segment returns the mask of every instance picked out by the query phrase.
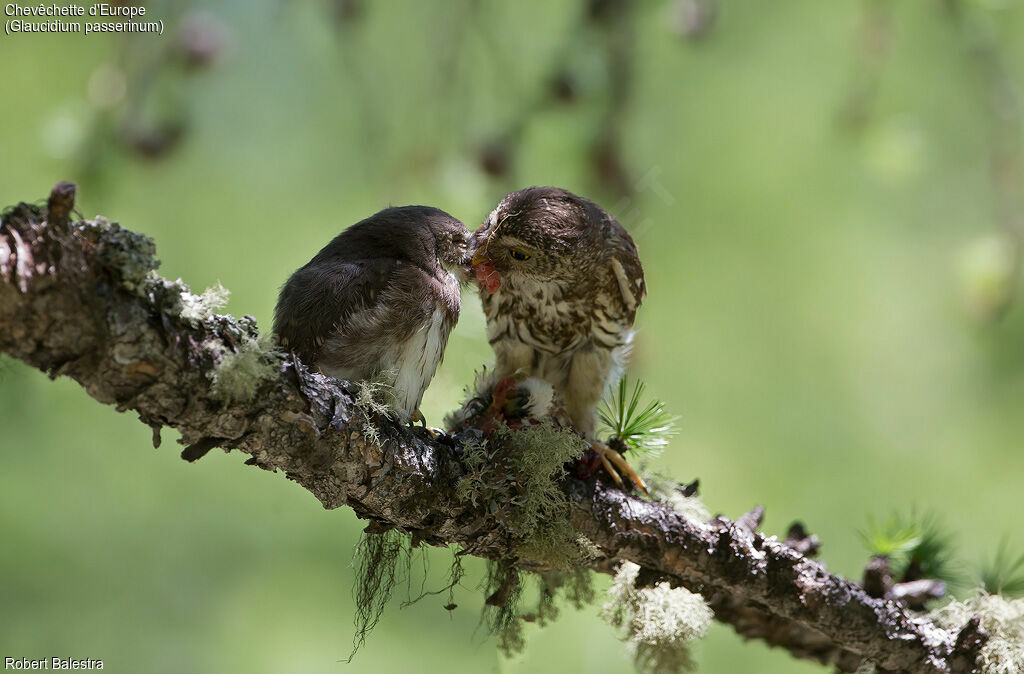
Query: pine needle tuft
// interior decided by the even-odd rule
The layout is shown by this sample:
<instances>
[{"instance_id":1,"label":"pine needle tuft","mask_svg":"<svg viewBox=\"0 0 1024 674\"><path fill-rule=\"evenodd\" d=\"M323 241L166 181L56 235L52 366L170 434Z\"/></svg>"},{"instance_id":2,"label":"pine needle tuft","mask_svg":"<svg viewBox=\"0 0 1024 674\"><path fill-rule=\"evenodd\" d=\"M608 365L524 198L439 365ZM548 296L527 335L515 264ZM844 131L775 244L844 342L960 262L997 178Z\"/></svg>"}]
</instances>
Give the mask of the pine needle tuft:
<instances>
[{"instance_id":1,"label":"pine needle tuft","mask_svg":"<svg viewBox=\"0 0 1024 674\"><path fill-rule=\"evenodd\" d=\"M1013 597L1024 595L1024 553L1014 557L1009 548L1008 541L1004 538L994 556L983 564L979 573L979 579L981 587L989 594Z\"/></svg>"},{"instance_id":2,"label":"pine needle tuft","mask_svg":"<svg viewBox=\"0 0 1024 674\"><path fill-rule=\"evenodd\" d=\"M859 532L863 542L872 555L889 557L893 576L900 582L929 578L956 584L961 580L955 564L953 539L934 513L919 514L913 510L909 516L896 513L881 521L870 520L867 529Z\"/></svg>"},{"instance_id":3,"label":"pine needle tuft","mask_svg":"<svg viewBox=\"0 0 1024 674\"><path fill-rule=\"evenodd\" d=\"M622 377L615 389L602 402L599 411L600 421L612 437L619 440L631 450L640 453L657 454L666 447L671 437L676 434L675 422L678 418L666 412L663 401L655 399L643 403L645 384L640 380L636 380L631 387L626 377Z\"/></svg>"}]
</instances>

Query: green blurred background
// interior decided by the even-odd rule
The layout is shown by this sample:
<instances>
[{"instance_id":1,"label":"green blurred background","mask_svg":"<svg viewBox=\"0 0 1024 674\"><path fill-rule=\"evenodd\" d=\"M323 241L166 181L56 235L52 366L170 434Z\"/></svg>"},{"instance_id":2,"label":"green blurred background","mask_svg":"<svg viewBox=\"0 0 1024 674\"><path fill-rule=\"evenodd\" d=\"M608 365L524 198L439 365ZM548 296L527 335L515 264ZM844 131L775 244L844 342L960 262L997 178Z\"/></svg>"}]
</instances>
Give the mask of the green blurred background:
<instances>
[{"instance_id":1,"label":"green blurred background","mask_svg":"<svg viewBox=\"0 0 1024 674\"><path fill-rule=\"evenodd\" d=\"M634 232L649 282L633 368L680 418L680 434L654 466L682 481L699 477L708 507L732 517L764 503L768 533L781 533L798 517L821 537L828 568L858 579L867 557L856 533L870 517L931 508L955 531L966 574L1006 536L1021 549L1020 506L1024 477L1024 308L1016 300L1014 219L1020 217L1018 86L1024 81L1024 8L1016 0L889 2L622 0L552 3L237 0L217 3L149 2L149 17L166 21L165 36L0 35L0 204L43 198L58 179L77 180L81 212L107 216L155 238L164 276L185 279L197 292L219 281L233 292L227 312L254 315L268 328L279 284L342 228L388 204L431 203L476 226L504 193L529 184L560 185L598 200ZM193 466L180 461L172 432L154 452L147 427L88 398L80 388L4 358L0 368L0 656L100 658L114 672L632 671L625 649L591 606L541 630L528 625L526 652L513 660L501 659L479 623L481 565L472 562L451 614L442 595L401 610L395 601L351 665L353 553L362 525L350 511L324 512L313 497L281 476L242 467L243 456L215 452ZM489 354L476 297L467 292L462 318L424 403L427 419L437 424ZM702 672L824 671L717 627L695 649ZM431 550L427 588L442 585L450 553Z\"/></svg>"}]
</instances>

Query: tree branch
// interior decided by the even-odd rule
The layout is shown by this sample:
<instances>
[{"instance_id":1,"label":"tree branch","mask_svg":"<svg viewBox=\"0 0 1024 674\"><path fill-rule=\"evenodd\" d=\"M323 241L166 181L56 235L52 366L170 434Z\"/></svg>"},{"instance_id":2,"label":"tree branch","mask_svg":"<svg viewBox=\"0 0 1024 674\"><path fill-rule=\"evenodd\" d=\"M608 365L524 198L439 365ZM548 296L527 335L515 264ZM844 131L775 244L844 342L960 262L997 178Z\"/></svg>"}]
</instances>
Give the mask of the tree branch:
<instances>
[{"instance_id":1,"label":"tree branch","mask_svg":"<svg viewBox=\"0 0 1024 674\"><path fill-rule=\"evenodd\" d=\"M511 538L485 507L457 500L453 489L465 471L458 458L462 437L431 437L381 419L370 421L356 408L353 388L307 369L293 358L259 349L254 319L212 314L181 284L156 276L153 241L106 221L67 222L73 207L73 187L65 183L56 187L47 209L21 203L5 211L0 222L0 350L50 374L74 378L95 400L134 412L153 429L155 445L163 425L178 430L192 457L214 446L249 454L249 463L284 474L312 493L327 508L349 506L361 517L410 533L415 541L462 546L468 553L496 560L514 556ZM596 570L610 572L624 559L641 565L646 582L668 581L704 595L718 619L743 635L851 673L863 662L873 662L881 671L923 674L971 672L986 636L972 620L959 633L943 630L894 602L871 598L860 586L832 574L800 551L812 554L818 543L801 530L785 543L757 532L758 512L735 523L720 517L706 524L693 523L663 504L638 499L601 483L569 480L573 526L598 546L604 556L592 563ZM266 360L239 385L226 391L218 378L243 355ZM379 444L367 438L367 426L381 438ZM520 559L517 564L536 570L536 564Z\"/></svg>"}]
</instances>

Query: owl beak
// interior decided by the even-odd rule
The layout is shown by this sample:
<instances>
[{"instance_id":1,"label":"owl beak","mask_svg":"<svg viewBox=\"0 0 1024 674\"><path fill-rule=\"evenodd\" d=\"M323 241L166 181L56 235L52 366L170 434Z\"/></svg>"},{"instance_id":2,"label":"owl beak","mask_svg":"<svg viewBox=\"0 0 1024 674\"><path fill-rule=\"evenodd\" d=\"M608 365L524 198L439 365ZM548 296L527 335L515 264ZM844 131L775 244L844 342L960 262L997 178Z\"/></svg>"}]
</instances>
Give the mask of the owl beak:
<instances>
[{"instance_id":1,"label":"owl beak","mask_svg":"<svg viewBox=\"0 0 1024 674\"><path fill-rule=\"evenodd\" d=\"M471 266L475 268L481 264L489 260L485 246L484 248L478 248L475 252L471 260Z\"/></svg>"}]
</instances>

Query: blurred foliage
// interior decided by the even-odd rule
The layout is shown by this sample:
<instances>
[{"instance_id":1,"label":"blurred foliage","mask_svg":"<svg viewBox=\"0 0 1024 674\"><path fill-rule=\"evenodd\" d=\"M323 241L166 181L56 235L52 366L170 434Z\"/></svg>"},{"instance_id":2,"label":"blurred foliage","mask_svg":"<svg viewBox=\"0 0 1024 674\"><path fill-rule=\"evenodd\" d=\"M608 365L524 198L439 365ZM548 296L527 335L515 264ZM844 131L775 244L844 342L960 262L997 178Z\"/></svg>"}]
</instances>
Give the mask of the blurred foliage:
<instances>
[{"instance_id":1,"label":"blurred foliage","mask_svg":"<svg viewBox=\"0 0 1024 674\"><path fill-rule=\"evenodd\" d=\"M980 569L979 576L979 585L985 592L1013 597L1024 595L1024 553L1016 555L1011 552L1008 541L1004 539L1000 544L996 552L984 562Z\"/></svg>"},{"instance_id":2,"label":"blurred foliage","mask_svg":"<svg viewBox=\"0 0 1024 674\"><path fill-rule=\"evenodd\" d=\"M1003 0L940 0L924 3L786 1L775 3L653 0L552 3L235 0L200 6L166 0L146 3L169 28L164 36L17 35L0 37L0 204L42 198L60 178L80 182L79 208L87 217L100 212L156 239L163 274L203 289L219 282L232 291L228 312L253 315L268 327L279 284L343 227L388 204L432 203L476 226L507 191L528 184L555 184L595 198L631 230L639 246L649 287L630 370L685 418L656 468L700 483L711 510L737 515L762 502L777 533L798 517L820 536L829 568L859 579L864 560L854 529L871 512L904 511L911 502L936 511L972 554L994 550L1018 511L1024 471L1024 316L1019 297L1020 87L1024 80L1024 6ZM187 466L169 442L151 452L150 429L89 399L77 385L0 359L0 650L11 655L102 657L110 670L159 672L339 672L351 645L354 569L346 566L363 525L349 511L323 512L309 493L220 451ZM526 624L524 654L502 660L478 626L483 563L466 559L466 584L399 611L393 602L350 670L628 672L630 657L590 607L542 628ZM430 422L455 407L474 370L490 358L479 307L468 292L462 318L422 409ZM818 672L822 669L715 627L692 651L702 672ZM445 588L450 552L429 550L425 589Z\"/></svg>"},{"instance_id":3,"label":"blurred foliage","mask_svg":"<svg viewBox=\"0 0 1024 674\"><path fill-rule=\"evenodd\" d=\"M933 512L922 514L913 511L908 515L896 513L883 520L869 519L869 526L859 534L871 554L888 557L894 582L909 582L925 578L940 580L950 584L958 582L960 577L956 570L955 550L951 534Z\"/></svg>"}]
</instances>

